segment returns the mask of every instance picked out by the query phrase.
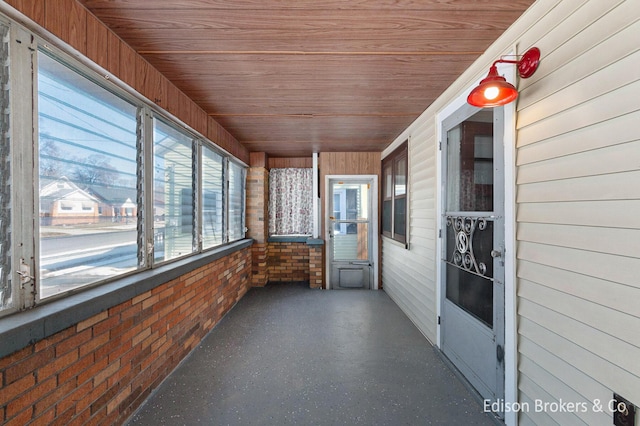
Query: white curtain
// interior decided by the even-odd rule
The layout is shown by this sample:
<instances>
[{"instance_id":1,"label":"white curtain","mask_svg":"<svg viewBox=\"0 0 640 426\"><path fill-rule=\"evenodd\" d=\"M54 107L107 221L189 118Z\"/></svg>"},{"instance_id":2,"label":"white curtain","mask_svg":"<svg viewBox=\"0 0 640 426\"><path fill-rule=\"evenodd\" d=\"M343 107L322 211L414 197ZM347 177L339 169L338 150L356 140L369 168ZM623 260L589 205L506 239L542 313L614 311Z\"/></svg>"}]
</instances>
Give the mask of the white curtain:
<instances>
[{"instance_id":1,"label":"white curtain","mask_svg":"<svg viewBox=\"0 0 640 426\"><path fill-rule=\"evenodd\" d=\"M275 168L270 170L269 181L269 235L310 235L312 231L312 217L313 213L312 204L313 187L312 180L312 168Z\"/></svg>"}]
</instances>

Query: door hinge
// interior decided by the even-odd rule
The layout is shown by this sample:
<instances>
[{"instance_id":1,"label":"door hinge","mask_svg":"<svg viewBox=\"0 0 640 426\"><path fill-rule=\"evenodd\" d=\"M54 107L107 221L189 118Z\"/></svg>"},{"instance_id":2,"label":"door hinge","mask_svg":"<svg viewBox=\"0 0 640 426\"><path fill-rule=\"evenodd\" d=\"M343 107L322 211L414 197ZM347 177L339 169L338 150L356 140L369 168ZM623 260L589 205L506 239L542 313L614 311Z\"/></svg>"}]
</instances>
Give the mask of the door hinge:
<instances>
[{"instance_id":1,"label":"door hinge","mask_svg":"<svg viewBox=\"0 0 640 426\"><path fill-rule=\"evenodd\" d=\"M442 238L442 229L439 229L438 232L438 238Z\"/></svg>"},{"instance_id":2,"label":"door hinge","mask_svg":"<svg viewBox=\"0 0 640 426\"><path fill-rule=\"evenodd\" d=\"M437 318L437 324L440 325L441 323L441 318L439 315Z\"/></svg>"}]
</instances>

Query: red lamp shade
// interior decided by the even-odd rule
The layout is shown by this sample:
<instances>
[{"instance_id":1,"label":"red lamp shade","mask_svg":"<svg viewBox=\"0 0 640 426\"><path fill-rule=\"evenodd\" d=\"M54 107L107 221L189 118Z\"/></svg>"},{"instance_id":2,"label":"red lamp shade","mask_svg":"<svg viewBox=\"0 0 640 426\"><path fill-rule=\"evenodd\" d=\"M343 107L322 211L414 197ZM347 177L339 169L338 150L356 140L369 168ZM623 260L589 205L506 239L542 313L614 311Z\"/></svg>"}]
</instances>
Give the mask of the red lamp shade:
<instances>
[{"instance_id":1,"label":"red lamp shade","mask_svg":"<svg viewBox=\"0 0 640 426\"><path fill-rule=\"evenodd\" d=\"M497 68L494 64L490 69L488 76L482 80L478 86L468 95L467 102L472 105L478 107L493 107L505 105L515 100L518 95L517 89L511 84L507 82L505 78L499 75L497 71Z\"/></svg>"},{"instance_id":2,"label":"red lamp shade","mask_svg":"<svg viewBox=\"0 0 640 426\"><path fill-rule=\"evenodd\" d=\"M493 107L505 105L515 100L518 96L518 91L514 86L506 81L506 79L498 74L496 64L499 63L512 63L517 65L518 73L521 78L527 78L534 74L540 62L540 52L537 47L533 47L523 54L520 60L512 60L500 59L494 62L486 78L484 78L476 88L474 88L468 96L467 101L470 105L478 107Z\"/></svg>"}]
</instances>

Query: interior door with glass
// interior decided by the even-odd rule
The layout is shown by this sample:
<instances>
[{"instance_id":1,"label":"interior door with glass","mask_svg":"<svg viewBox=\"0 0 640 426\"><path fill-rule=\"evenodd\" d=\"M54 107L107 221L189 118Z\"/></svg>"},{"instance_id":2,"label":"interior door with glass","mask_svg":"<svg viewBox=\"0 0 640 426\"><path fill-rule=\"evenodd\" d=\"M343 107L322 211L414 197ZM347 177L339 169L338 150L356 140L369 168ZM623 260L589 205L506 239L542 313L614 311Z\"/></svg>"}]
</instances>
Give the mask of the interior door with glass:
<instances>
[{"instance_id":1,"label":"interior door with glass","mask_svg":"<svg viewBox=\"0 0 640 426\"><path fill-rule=\"evenodd\" d=\"M485 399L495 401L504 397L504 264L502 256L504 244L504 194L502 130L503 112L499 108L481 110L461 121L443 127L447 139L443 147L443 239L442 264L441 347L445 354Z\"/></svg>"},{"instance_id":2,"label":"interior door with glass","mask_svg":"<svg viewBox=\"0 0 640 426\"><path fill-rule=\"evenodd\" d=\"M339 181L331 179L329 183L329 219L328 223L329 243L328 249L330 269L330 284L332 289L371 289L373 281L372 238L371 208L372 204L371 194L372 181Z\"/></svg>"}]
</instances>

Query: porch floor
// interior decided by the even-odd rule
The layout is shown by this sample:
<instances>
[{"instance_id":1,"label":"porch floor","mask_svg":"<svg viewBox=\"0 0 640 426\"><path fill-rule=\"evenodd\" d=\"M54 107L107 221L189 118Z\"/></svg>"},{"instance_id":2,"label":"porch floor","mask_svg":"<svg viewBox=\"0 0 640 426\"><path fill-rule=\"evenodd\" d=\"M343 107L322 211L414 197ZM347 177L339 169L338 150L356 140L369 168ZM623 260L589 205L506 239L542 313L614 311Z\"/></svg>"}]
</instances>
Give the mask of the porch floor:
<instances>
[{"instance_id":1,"label":"porch floor","mask_svg":"<svg viewBox=\"0 0 640 426\"><path fill-rule=\"evenodd\" d=\"M314 425L422 425L431 424L454 425L496 425L495 420L484 412L478 399L441 358L430 344L384 291L343 290L329 291L311 290L302 284L273 284L263 288L252 288L247 294L162 384L129 420L127 425L280 425L291 424Z\"/></svg>"}]
</instances>

